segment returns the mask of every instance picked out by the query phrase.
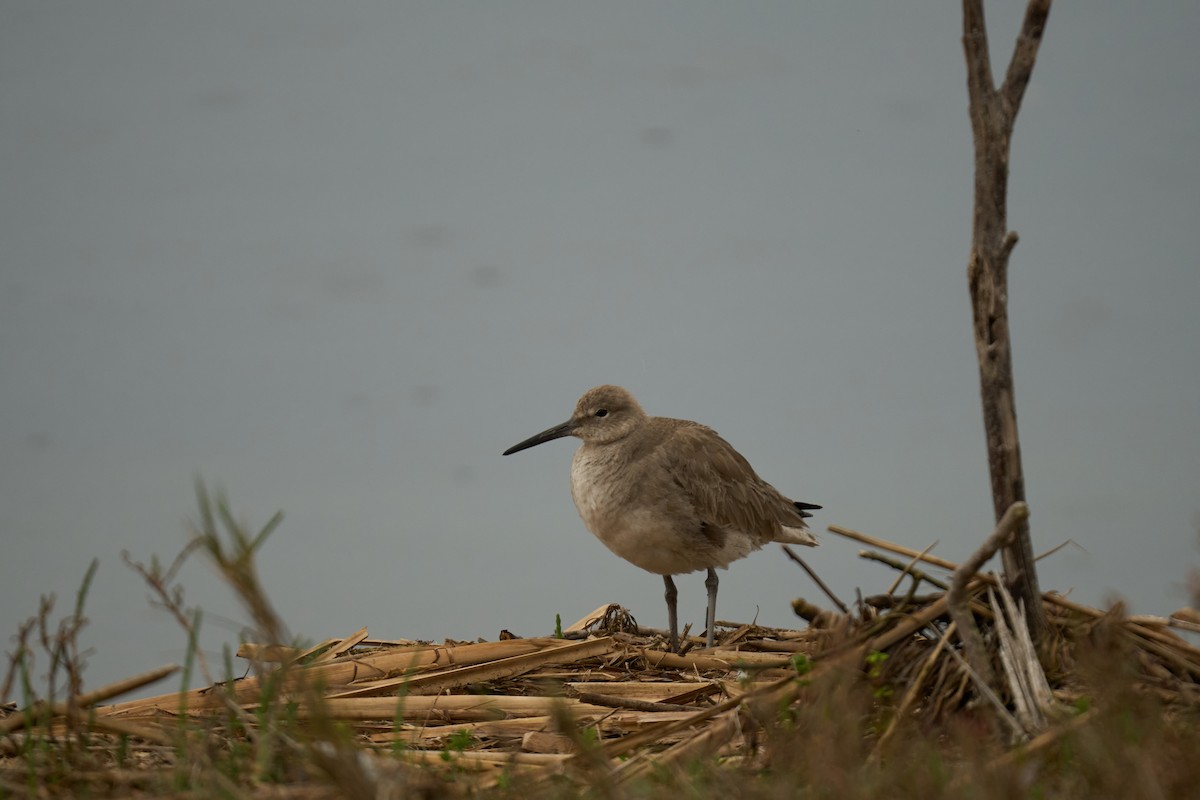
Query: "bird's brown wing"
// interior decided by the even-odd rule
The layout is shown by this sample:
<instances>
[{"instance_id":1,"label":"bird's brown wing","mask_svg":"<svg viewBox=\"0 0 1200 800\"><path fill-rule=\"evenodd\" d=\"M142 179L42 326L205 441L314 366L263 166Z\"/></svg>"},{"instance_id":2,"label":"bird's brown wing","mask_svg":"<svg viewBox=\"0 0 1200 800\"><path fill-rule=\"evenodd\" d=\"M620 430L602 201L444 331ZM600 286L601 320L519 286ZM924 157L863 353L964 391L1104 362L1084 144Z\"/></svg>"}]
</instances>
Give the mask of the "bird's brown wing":
<instances>
[{"instance_id":1,"label":"bird's brown wing","mask_svg":"<svg viewBox=\"0 0 1200 800\"><path fill-rule=\"evenodd\" d=\"M781 526L806 528L801 512L791 501L759 477L744 457L711 429L697 423L685 423L675 427L662 450L675 483L691 498L695 511L702 521L723 529L740 531L757 537L764 542L774 539Z\"/></svg>"}]
</instances>

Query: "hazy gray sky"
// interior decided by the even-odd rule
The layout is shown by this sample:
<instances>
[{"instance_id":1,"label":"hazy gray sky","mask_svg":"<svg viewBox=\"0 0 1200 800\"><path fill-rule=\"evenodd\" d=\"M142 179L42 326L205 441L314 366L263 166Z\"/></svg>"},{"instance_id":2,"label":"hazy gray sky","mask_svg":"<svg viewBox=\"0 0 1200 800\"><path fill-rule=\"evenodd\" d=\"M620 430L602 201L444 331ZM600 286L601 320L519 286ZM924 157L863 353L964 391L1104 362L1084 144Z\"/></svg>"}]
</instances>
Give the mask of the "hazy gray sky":
<instances>
[{"instance_id":1,"label":"hazy gray sky","mask_svg":"<svg viewBox=\"0 0 1200 800\"><path fill-rule=\"evenodd\" d=\"M170 558L185 543L195 473L228 490L237 513L256 526L282 508L287 518L263 551L262 576L291 630L316 641L367 626L376 637L464 638L543 634L609 600L626 604L644 624L665 625L661 580L615 558L584 530L569 498L570 441L503 458L502 449L566 417L585 388L610 381L630 388L650 413L696 419L716 428L783 492L826 506L813 522L846 526L961 560L993 527L966 282L972 171L957 3L168 2L9 2L3 3L0 56L0 629L5 640L51 590L65 612L90 559L102 561L89 604L90 686L179 658L184 642L119 556ZM1200 272L1194 240L1200 213L1198 4L1191 2L1056 4L1013 140L1010 225L1020 233L1010 281L1018 405L1036 550L1078 542L1042 564L1042 585L1096 605L1118 592L1140 613L1166 613L1185 603L1200 508ZM774 548L722 574L720 618L793 625L789 600L820 593ZM826 532L809 562L844 597L885 590L894 574L857 556L858 546ZM205 649L236 640L241 612L198 559L183 574L190 601L206 608ZM988 3L994 59L1006 64L1020 14L1019 3ZM679 578L681 621L703 626L703 575Z\"/></svg>"}]
</instances>

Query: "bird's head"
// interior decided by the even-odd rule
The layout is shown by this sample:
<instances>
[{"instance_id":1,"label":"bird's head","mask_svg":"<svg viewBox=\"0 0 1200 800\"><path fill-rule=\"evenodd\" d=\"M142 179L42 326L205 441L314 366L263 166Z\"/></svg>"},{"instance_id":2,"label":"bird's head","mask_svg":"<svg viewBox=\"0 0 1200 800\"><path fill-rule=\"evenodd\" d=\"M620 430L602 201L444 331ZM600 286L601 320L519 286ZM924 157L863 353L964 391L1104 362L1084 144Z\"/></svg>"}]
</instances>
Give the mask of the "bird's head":
<instances>
[{"instance_id":1,"label":"bird's head","mask_svg":"<svg viewBox=\"0 0 1200 800\"><path fill-rule=\"evenodd\" d=\"M623 439L636 429L646 418L646 414L631 394L622 387L611 385L602 385L589 390L580 398L570 419L531 437L506 450L503 455L509 455L551 440L573 435L587 443L604 444Z\"/></svg>"}]
</instances>

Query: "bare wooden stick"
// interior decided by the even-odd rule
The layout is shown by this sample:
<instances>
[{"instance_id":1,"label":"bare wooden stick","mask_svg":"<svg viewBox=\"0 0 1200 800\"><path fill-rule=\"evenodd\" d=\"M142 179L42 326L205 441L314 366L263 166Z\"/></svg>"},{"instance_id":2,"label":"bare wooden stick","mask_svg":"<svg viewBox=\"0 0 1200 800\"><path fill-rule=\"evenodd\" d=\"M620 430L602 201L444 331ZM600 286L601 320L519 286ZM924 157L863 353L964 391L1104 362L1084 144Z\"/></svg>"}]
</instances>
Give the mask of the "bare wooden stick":
<instances>
[{"instance_id":1,"label":"bare wooden stick","mask_svg":"<svg viewBox=\"0 0 1200 800\"><path fill-rule=\"evenodd\" d=\"M802 558L797 555L786 545L781 545L788 557L799 565L839 609L844 614L848 614L850 609L841 601L823 581L806 563Z\"/></svg>"},{"instance_id":2,"label":"bare wooden stick","mask_svg":"<svg viewBox=\"0 0 1200 800\"><path fill-rule=\"evenodd\" d=\"M921 555L919 551L882 539L871 536L842 526L830 525L826 529L832 533L884 550L908 557L919 557L919 561L953 571L958 568L958 564L931 554Z\"/></svg>"},{"instance_id":3,"label":"bare wooden stick","mask_svg":"<svg viewBox=\"0 0 1200 800\"><path fill-rule=\"evenodd\" d=\"M968 604L967 585L986 561L993 557L997 551L1009 541L1017 527L1028 517L1028 506L1022 502L1016 502L1006 511L996 528L987 538L978 550L955 571L947 599L950 616L957 626L959 637L963 644L967 659L974 672L989 689L995 685L995 676Z\"/></svg>"},{"instance_id":4,"label":"bare wooden stick","mask_svg":"<svg viewBox=\"0 0 1200 800\"><path fill-rule=\"evenodd\" d=\"M1017 423L1008 314L1007 266L1018 236L1007 228L1007 184L1011 137L1018 110L1032 72L1050 8L1050 0L1030 0L1003 84L998 89L993 82L982 0L963 0L963 42L968 80L969 110L975 148L973 233L967 272L972 305L974 334L979 368L983 417L995 516L998 522L1012 505L1026 499ZM1043 642L1049 629L1040 595L1030 533L1026 519L1021 520L1003 550L1005 579L1017 599L1024 601L1034 642Z\"/></svg>"}]
</instances>

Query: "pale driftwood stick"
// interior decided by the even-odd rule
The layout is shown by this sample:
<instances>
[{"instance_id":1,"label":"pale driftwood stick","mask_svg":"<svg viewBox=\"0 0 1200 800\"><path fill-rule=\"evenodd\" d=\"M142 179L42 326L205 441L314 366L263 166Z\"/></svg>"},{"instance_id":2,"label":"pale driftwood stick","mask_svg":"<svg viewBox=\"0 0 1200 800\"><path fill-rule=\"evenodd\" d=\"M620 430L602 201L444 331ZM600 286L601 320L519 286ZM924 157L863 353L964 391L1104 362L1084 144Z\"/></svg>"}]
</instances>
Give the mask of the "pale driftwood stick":
<instances>
[{"instance_id":1,"label":"pale driftwood stick","mask_svg":"<svg viewBox=\"0 0 1200 800\"><path fill-rule=\"evenodd\" d=\"M781 545L788 557L799 565L839 609L844 614L849 614L849 609L829 588L815 572L797 555L786 545Z\"/></svg>"},{"instance_id":2,"label":"pale driftwood stick","mask_svg":"<svg viewBox=\"0 0 1200 800\"><path fill-rule=\"evenodd\" d=\"M989 687L995 686L995 676L968 604L967 584L990 558L1009 541L1017 527L1028 518L1028 506L1022 502L1016 502L1006 511L996 528L987 538L981 547L955 571L947 597L948 610L953 621L957 624L959 637L963 644L967 659L978 679Z\"/></svg>"},{"instance_id":3,"label":"pale driftwood stick","mask_svg":"<svg viewBox=\"0 0 1200 800\"><path fill-rule=\"evenodd\" d=\"M1054 710L1053 692L1049 684L1029 632L1023 606L1016 602L1002 583L988 590L989 599L996 621L997 630L1003 646L1001 651L1014 699L1019 699L1018 716L1026 715L1022 722L1030 734L1047 728L1049 716ZM998 593L1000 600L995 599Z\"/></svg>"},{"instance_id":4,"label":"pale driftwood stick","mask_svg":"<svg viewBox=\"0 0 1200 800\"><path fill-rule=\"evenodd\" d=\"M1016 711L1016 717L1028 735L1044 730L1047 723L1036 685L1038 673L1045 682L1043 671L1029 637L1025 615L1014 606L1011 596L1001 582L995 589L988 587L988 597L994 613L998 652ZM995 598L995 590L1004 594L1006 606L1002 612Z\"/></svg>"}]
</instances>

